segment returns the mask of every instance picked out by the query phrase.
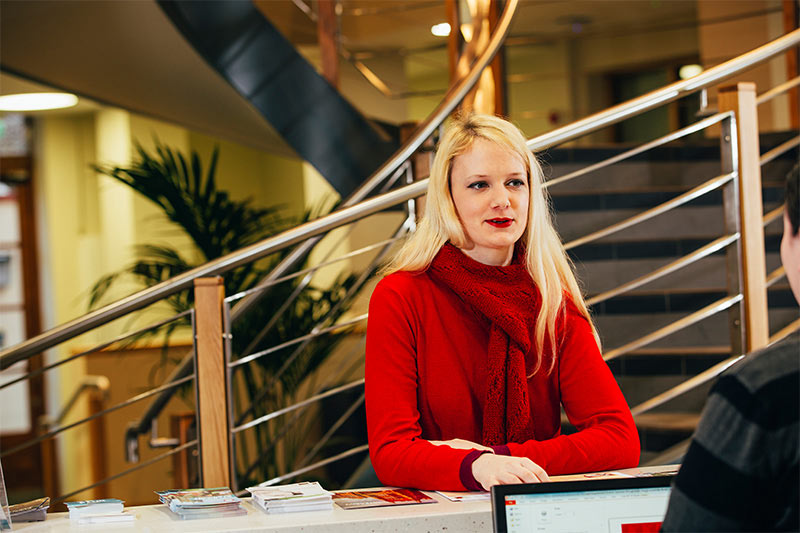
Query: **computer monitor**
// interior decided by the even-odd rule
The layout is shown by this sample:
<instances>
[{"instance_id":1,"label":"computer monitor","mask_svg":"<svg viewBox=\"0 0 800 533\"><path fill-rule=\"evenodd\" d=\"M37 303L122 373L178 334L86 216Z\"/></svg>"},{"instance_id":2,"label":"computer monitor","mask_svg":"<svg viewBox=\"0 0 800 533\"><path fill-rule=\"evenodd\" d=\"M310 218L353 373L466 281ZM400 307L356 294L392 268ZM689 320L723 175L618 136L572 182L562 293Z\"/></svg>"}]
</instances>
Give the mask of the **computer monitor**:
<instances>
[{"instance_id":1,"label":"computer monitor","mask_svg":"<svg viewBox=\"0 0 800 533\"><path fill-rule=\"evenodd\" d=\"M651 477L640 477L554 482L530 484L497 485L492 487L492 508L494 533L523 533L546 532L550 533L579 532L642 533L657 532L665 515L674 474Z\"/></svg>"}]
</instances>

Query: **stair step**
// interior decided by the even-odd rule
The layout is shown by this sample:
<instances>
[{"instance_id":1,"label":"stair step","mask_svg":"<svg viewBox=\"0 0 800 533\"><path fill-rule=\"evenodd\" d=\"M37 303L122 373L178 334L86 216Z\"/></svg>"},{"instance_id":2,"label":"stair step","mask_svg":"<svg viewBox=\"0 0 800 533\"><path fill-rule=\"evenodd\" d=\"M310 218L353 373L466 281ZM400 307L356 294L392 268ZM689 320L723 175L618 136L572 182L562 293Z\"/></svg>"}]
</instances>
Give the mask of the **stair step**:
<instances>
[{"instance_id":1,"label":"stair step","mask_svg":"<svg viewBox=\"0 0 800 533\"><path fill-rule=\"evenodd\" d=\"M683 432L690 433L694 431L700 419L700 413L678 412L665 412L661 413L645 413L635 417L635 423L640 430L653 430Z\"/></svg>"},{"instance_id":2,"label":"stair step","mask_svg":"<svg viewBox=\"0 0 800 533\"><path fill-rule=\"evenodd\" d=\"M717 347L712 347L715 349L713 353L705 353L697 348L688 350L684 353L673 353L678 350L664 350L665 354L651 355L627 355L610 360L607 364L613 373L618 376L641 376L646 377L656 375L671 375L689 377L696 375L706 370L730 357L730 350L723 352L716 352Z\"/></svg>"},{"instance_id":3,"label":"stair step","mask_svg":"<svg viewBox=\"0 0 800 533\"><path fill-rule=\"evenodd\" d=\"M652 187L648 190L637 189L617 190L602 193L578 190L557 192L557 185L551 195L554 210L558 213L595 211L599 209L608 210L648 209L668 201L684 193L688 189L671 186ZM783 183L771 182L762 184L762 202L772 204L781 202L783 197ZM715 190L704 195L691 202L691 206L722 206L722 190Z\"/></svg>"},{"instance_id":4,"label":"stair step","mask_svg":"<svg viewBox=\"0 0 800 533\"><path fill-rule=\"evenodd\" d=\"M606 314L646 313L692 312L723 298L728 295L726 290L718 288L697 288L695 289L668 289L636 293L629 293L592 305L592 312L595 316ZM789 286L776 284L768 289L768 305L769 309L788 308L796 308L797 304Z\"/></svg>"},{"instance_id":5,"label":"stair step","mask_svg":"<svg viewBox=\"0 0 800 533\"><path fill-rule=\"evenodd\" d=\"M701 346L673 347L641 348L630 352L628 356L657 356L680 355L726 355L730 354L731 349L729 345L720 345L716 346Z\"/></svg>"},{"instance_id":6,"label":"stair step","mask_svg":"<svg viewBox=\"0 0 800 533\"><path fill-rule=\"evenodd\" d=\"M593 317L603 342L603 346L606 351L619 347L685 317L688 313L669 312L644 314L636 313L598 314ZM727 312L721 312L648 345L649 348L662 348L723 345L730 342ZM798 318L798 310L796 304L792 306L771 308L769 313L771 335Z\"/></svg>"},{"instance_id":7,"label":"stair step","mask_svg":"<svg viewBox=\"0 0 800 533\"><path fill-rule=\"evenodd\" d=\"M685 255L702 247L723 235L722 231L715 234L707 235L708 221L697 222L707 230L701 234L684 238L678 237L644 238L638 235L627 237L615 236L615 240L592 243L573 248L568 252L573 262L585 262L601 260L613 260L667 257L675 258ZM775 253L779 252L782 233L765 233L765 249L767 253ZM720 251L716 254L723 255L725 251ZM569 238L563 240L569 243Z\"/></svg>"},{"instance_id":8,"label":"stair step","mask_svg":"<svg viewBox=\"0 0 800 533\"><path fill-rule=\"evenodd\" d=\"M613 289L622 284L647 274L672 262L676 257L662 257L658 258L647 258L629 259L624 261L611 259L575 262L576 275L591 296ZM724 255L714 254L642 287L653 290L680 288L693 289L724 287L726 283L726 260ZM776 251L766 254L767 273L781 266L779 255Z\"/></svg>"},{"instance_id":9,"label":"stair step","mask_svg":"<svg viewBox=\"0 0 800 533\"><path fill-rule=\"evenodd\" d=\"M720 149L714 140L693 140L689 142L675 142L652 150L646 153L566 182L550 187L550 194L554 196L577 192L588 193L638 190L643 191L681 187L686 189L705 181L720 173ZM552 149L538 154L546 178L559 177L619 154L633 147L616 145L605 147L577 147ZM783 177L797 160L798 149L794 148L762 168L765 183L783 182ZM795 136L795 130L759 136L762 154Z\"/></svg>"}]
</instances>

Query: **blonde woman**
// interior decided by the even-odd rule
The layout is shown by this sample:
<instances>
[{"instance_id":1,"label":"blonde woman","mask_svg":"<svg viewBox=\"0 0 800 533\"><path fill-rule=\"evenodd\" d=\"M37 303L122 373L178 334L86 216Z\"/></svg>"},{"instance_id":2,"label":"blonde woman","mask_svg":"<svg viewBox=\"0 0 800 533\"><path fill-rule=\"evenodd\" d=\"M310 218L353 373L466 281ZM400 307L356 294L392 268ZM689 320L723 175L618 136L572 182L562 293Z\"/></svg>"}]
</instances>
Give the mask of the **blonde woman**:
<instances>
[{"instance_id":1,"label":"blonde woman","mask_svg":"<svg viewBox=\"0 0 800 533\"><path fill-rule=\"evenodd\" d=\"M639 439L629 409L600 352L598 338L567 257L554 228L542 184L542 172L519 130L508 122L492 116L471 115L454 123L440 142L431 173L425 216L386 271L386 277L377 285L370 302L366 352L366 402L370 455L379 480L388 485L444 490L487 490L494 484L546 481L550 475L637 466L639 458ZM571 435L561 435L560 406L579 431Z\"/></svg>"}]
</instances>

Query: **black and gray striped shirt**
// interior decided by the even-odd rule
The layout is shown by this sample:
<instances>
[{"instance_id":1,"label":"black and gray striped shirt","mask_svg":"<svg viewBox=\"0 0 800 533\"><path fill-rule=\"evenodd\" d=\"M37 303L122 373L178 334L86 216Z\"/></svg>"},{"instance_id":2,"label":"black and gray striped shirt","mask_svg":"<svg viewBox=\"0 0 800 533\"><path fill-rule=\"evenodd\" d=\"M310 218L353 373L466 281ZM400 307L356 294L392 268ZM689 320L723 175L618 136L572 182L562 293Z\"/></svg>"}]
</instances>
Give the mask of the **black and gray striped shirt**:
<instances>
[{"instance_id":1,"label":"black and gray striped shirt","mask_svg":"<svg viewBox=\"0 0 800 533\"><path fill-rule=\"evenodd\" d=\"M800 531L800 469L800 424L800 333L796 333L786 339L750 356L724 373L712 388L700 422L674 485L662 531Z\"/></svg>"}]
</instances>

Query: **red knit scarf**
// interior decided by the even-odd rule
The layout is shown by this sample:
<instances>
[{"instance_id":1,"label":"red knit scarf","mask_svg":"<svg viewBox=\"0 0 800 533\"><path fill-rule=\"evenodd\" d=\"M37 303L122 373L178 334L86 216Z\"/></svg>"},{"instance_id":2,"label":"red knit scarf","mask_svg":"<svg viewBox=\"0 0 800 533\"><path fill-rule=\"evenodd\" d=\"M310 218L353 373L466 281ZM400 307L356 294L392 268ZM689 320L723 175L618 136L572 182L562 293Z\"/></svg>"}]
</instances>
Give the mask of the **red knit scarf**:
<instances>
[{"instance_id":1,"label":"red knit scarf","mask_svg":"<svg viewBox=\"0 0 800 533\"><path fill-rule=\"evenodd\" d=\"M533 435L533 423L529 402L526 368L526 357L533 343L533 325L540 306L540 296L524 264L525 248L518 244L511 264L503 267L482 264L470 258L451 244L447 242L434 259L429 270L430 275L450 288L466 303L490 322L486 400L483 416L482 444L489 446L529 440Z\"/></svg>"}]
</instances>

